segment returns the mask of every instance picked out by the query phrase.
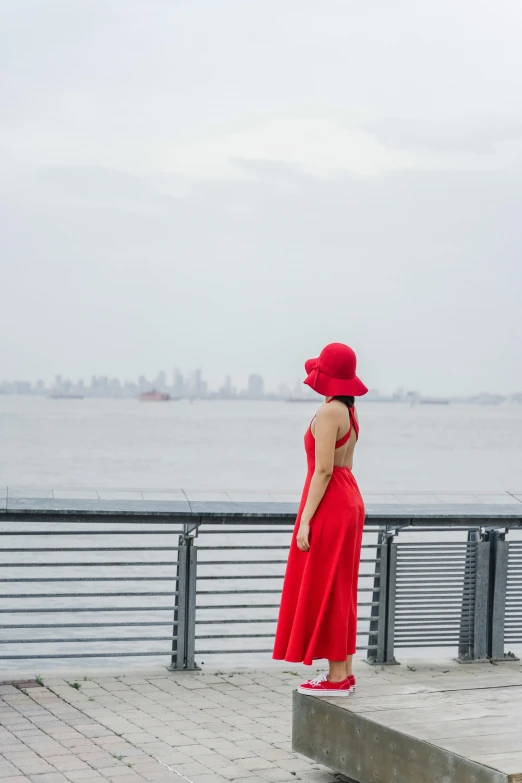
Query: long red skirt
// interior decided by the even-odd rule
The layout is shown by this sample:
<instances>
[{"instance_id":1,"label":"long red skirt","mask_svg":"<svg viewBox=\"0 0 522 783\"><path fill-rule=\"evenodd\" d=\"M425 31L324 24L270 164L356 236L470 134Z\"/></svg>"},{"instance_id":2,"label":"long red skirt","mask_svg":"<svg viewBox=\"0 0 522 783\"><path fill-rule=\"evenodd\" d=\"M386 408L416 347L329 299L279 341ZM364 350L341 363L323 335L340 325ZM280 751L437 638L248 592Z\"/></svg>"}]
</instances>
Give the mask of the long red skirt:
<instances>
[{"instance_id":1,"label":"long red skirt","mask_svg":"<svg viewBox=\"0 0 522 783\"><path fill-rule=\"evenodd\" d=\"M324 496L311 522L310 529L310 551L305 553L299 550L296 542L301 516L306 500L313 471L309 470L292 538L284 582L274 648L273 658L311 665L314 659L344 660L347 656L355 653L357 628L357 587L362 537L365 515L364 504L355 479L349 468L335 467Z\"/></svg>"}]
</instances>

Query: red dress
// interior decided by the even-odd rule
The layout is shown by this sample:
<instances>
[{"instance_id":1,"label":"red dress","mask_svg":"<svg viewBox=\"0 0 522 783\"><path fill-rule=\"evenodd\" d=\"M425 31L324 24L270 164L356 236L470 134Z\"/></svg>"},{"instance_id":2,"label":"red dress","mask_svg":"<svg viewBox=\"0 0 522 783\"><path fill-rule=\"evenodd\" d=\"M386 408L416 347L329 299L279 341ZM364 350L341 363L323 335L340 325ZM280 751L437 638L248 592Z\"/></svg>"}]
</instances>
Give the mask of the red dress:
<instances>
[{"instance_id":1,"label":"red dress","mask_svg":"<svg viewBox=\"0 0 522 783\"><path fill-rule=\"evenodd\" d=\"M346 467L335 467L326 491L311 521L310 528L310 551L301 553L296 542L302 514L315 468L315 439L309 426L304 439L308 467L308 471L291 543L282 594L273 655L274 659L305 663L310 666L315 658L341 661L356 651L357 601L357 590L360 555L365 513L363 500L351 470ZM350 428L345 437L335 443L337 449L348 441L353 426L358 438L359 430L354 411L350 408Z\"/></svg>"}]
</instances>

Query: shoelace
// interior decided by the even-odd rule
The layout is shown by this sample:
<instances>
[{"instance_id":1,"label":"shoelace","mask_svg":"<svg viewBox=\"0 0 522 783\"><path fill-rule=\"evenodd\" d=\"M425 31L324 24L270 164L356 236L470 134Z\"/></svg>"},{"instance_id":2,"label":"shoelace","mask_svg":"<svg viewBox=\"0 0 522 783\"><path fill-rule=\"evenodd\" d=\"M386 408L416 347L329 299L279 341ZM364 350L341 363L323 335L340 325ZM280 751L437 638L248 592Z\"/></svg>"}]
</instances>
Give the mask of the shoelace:
<instances>
[{"instance_id":1,"label":"shoelace","mask_svg":"<svg viewBox=\"0 0 522 783\"><path fill-rule=\"evenodd\" d=\"M324 682L328 680L328 675L329 674L325 673L313 679L309 680L309 685L314 686L318 686Z\"/></svg>"}]
</instances>

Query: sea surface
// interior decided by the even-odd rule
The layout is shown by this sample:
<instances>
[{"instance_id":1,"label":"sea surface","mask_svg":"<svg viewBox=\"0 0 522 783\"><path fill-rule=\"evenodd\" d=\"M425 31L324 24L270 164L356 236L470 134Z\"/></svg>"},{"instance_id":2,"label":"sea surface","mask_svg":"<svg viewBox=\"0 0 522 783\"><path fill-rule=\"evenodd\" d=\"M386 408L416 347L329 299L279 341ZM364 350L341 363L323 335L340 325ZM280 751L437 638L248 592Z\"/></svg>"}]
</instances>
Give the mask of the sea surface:
<instances>
[{"instance_id":1,"label":"sea surface","mask_svg":"<svg viewBox=\"0 0 522 783\"><path fill-rule=\"evenodd\" d=\"M22 494L54 490L57 497L74 497L74 489L89 497L111 497L111 492L157 492L158 498L183 487L189 499L298 500L306 470L302 437L315 411L315 403L223 401L140 402L136 400L62 400L0 396L0 486ZM9 548L45 547L44 552L0 552L0 671L14 678L57 669L66 672L101 668L120 672L170 660L175 551L150 551L151 546L173 547L178 541L174 527L134 526L129 534L107 534L115 525L75 523L23 523L7 523L0 544ZM520 502L506 494L522 495L522 406L401 405L361 402L358 411L362 433L355 454L354 472L366 499L388 501L397 493L404 502L441 501L476 502L475 492L487 502ZM264 533L205 531L198 538L198 589L206 591L198 596L197 650L222 650L218 655L197 654L199 664L240 665L269 660L270 649L290 532L265 529ZM99 653L132 648L148 657L61 659L62 655L80 650ZM366 549L359 585L361 602L368 601L373 583L373 549ZM398 656L456 655L456 649L430 649L400 650ZM32 655L51 654L55 658L1 660L1 655ZM430 534L437 539L465 541L465 532ZM360 620L359 646L367 644L367 622ZM365 533L366 545L375 544L375 533ZM246 550L227 549L240 542L253 548ZM405 530L400 536L427 536ZM248 639L233 639L238 632L250 635ZM267 553L265 545L281 547ZM66 552L75 546L86 552ZM30 535L46 529L46 536ZM129 597L126 592L145 594ZM128 561L125 566L110 563Z\"/></svg>"},{"instance_id":2,"label":"sea surface","mask_svg":"<svg viewBox=\"0 0 522 783\"><path fill-rule=\"evenodd\" d=\"M180 488L193 491L220 493L230 491L300 493L305 475L303 435L315 411L316 403L228 401L200 401L142 402L135 400L90 399L74 400L0 396L0 486L16 487L157 489ZM358 409L361 433L355 454L354 472L363 493L416 492L519 492L522 488L522 406L415 405L360 402Z\"/></svg>"}]
</instances>

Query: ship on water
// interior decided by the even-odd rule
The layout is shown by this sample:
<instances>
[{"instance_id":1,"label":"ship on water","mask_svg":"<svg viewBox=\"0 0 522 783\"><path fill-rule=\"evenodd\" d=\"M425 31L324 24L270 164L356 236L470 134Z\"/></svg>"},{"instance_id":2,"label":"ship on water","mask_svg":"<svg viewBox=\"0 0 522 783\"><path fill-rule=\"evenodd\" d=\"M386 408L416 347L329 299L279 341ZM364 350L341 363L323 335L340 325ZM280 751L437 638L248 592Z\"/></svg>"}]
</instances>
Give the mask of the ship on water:
<instances>
[{"instance_id":1,"label":"ship on water","mask_svg":"<svg viewBox=\"0 0 522 783\"><path fill-rule=\"evenodd\" d=\"M139 395L138 399L141 401L169 401L171 398L169 394L152 389Z\"/></svg>"}]
</instances>

